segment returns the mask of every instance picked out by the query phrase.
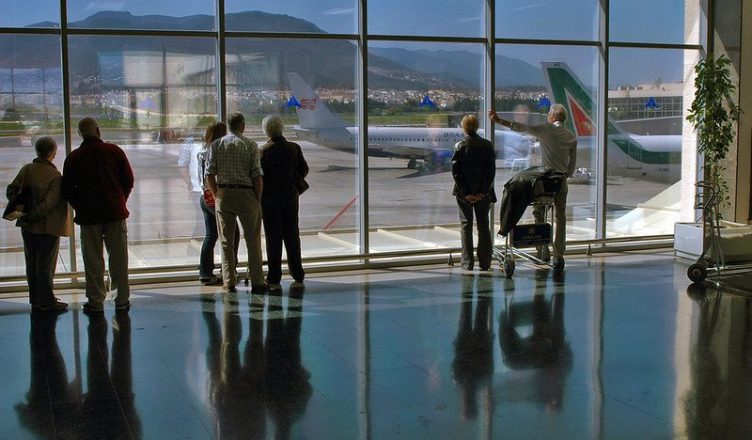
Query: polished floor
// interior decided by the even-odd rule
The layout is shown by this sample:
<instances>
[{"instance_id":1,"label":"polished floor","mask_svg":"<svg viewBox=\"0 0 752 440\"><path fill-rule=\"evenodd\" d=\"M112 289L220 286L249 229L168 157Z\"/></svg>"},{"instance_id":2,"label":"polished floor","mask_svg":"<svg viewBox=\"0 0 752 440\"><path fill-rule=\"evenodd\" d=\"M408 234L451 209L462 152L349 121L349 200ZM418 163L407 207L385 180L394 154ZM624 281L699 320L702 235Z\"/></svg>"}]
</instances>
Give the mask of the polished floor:
<instances>
[{"instance_id":1,"label":"polished floor","mask_svg":"<svg viewBox=\"0 0 752 440\"><path fill-rule=\"evenodd\" d=\"M687 264L666 253L571 258L563 278L522 262L511 280L497 272L481 273L440 266L310 276L303 292L290 291L288 282L281 294L252 295L245 289L226 297L216 289L187 284L134 289L130 314L116 314L110 302L103 317L89 317L74 308L62 315L30 314L24 299L0 299L0 439L272 439L670 439L752 439L752 298L737 288L727 290L712 284L691 287L685 273ZM83 300L78 292L60 296L73 303Z\"/></svg>"}]
</instances>

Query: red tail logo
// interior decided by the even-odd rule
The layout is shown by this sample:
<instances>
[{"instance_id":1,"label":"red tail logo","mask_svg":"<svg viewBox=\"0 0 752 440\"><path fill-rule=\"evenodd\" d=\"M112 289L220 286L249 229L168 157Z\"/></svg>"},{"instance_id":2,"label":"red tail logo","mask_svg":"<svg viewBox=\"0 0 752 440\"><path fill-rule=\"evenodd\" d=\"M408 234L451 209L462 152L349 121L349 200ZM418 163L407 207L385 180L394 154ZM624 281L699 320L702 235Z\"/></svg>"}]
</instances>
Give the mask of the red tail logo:
<instances>
[{"instance_id":1,"label":"red tail logo","mask_svg":"<svg viewBox=\"0 0 752 440\"><path fill-rule=\"evenodd\" d=\"M593 124L591 119L575 99L567 92L566 94L567 100L575 130L577 136L593 136Z\"/></svg>"},{"instance_id":2,"label":"red tail logo","mask_svg":"<svg viewBox=\"0 0 752 440\"><path fill-rule=\"evenodd\" d=\"M301 99L300 104L300 109L314 111L317 105L318 101L318 97L313 97L315 98L307 98Z\"/></svg>"}]
</instances>

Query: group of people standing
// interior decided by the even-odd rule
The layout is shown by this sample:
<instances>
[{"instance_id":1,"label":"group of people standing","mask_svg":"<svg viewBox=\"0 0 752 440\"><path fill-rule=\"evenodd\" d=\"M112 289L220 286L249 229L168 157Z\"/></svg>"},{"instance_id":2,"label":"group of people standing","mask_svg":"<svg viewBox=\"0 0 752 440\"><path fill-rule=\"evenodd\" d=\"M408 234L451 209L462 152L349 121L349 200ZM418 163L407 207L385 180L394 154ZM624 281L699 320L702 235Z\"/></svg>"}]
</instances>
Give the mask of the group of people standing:
<instances>
[{"instance_id":1,"label":"group of people standing","mask_svg":"<svg viewBox=\"0 0 752 440\"><path fill-rule=\"evenodd\" d=\"M80 227L87 301L83 306L84 313L101 314L108 289L104 279L105 266L103 248L107 249L111 284L110 288L117 291L115 305L117 312L126 312L130 309L128 271L127 230L126 219L130 214L125 205L134 185L134 175L126 155L119 146L102 141L99 127L95 119L86 117L79 122L78 131L83 140L80 146L66 157L62 175L53 162L57 152L57 144L52 137L42 137L35 142L36 157L33 162L24 166L7 188L8 200L17 200L23 194L19 205L13 208L24 214L17 221L17 226L21 227L24 247L29 298L33 311L65 311L68 305L56 298L53 292L53 281L61 236L70 236L72 232L68 204L76 210L74 220Z\"/></svg>"},{"instance_id":2,"label":"group of people standing","mask_svg":"<svg viewBox=\"0 0 752 440\"><path fill-rule=\"evenodd\" d=\"M62 175L53 162L57 152L57 144L52 137L42 137L35 142L36 158L22 168L7 188L6 195L18 214L17 226L22 230L29 298L33 311L65 311L69 305L55 297L53 287L60 237L69 237L72 232L68 203L75 211L74 222L80 226L87 301L82 307L86 314L102 314L108 289L117 291L114 300L117 313L130 310L126 219L130 216L126 204L134 186L134 174L125 152L117 145L103 141L97 121L88 117L79 121L78 130L83 142L65 158ZM284 139L282 118L273 114L263 119L262 127L269 140L261 147L244 136L245 117L235 112L225 122L217 122L207 128L204 145L196 158L200 166L200 184L208 190L200 202L206 229L199 265L199 278L203 285L222 284L225 292L235 292L238 279L236 269L240 232L238 224L242 226L248 251L248 271L254 292L280 289L282 250L284 244L290 273L294 279L293 289L302 288L305 275L302 265L298 220L300 185L309 170L300 146ZM221 242L222 278L214 276L214 247L217 240ZM262 221L265 229L268 271L265 279L262 267L261 232ZM106 287L104 252L106 247L111 284Z\"/></svg>"},{"instance_id":3,"label":"group of people standing","mask_svg":"<svg viewBox=\"0 0 752 440\"><path fill-rule=\"evenodd\" d=\"M243 114L233 113L228 119L227 127L221 121L207 128L204 148L198 154L198 171L206 190L203 194L214 199L213 210L207 203L206 197L202 195L201 206L205 217L206 235L202 246L199 277L203 284L222 284L225 292L235 292L238 279L236 267L239 233L238 223L242 226L248 253L248 270L252 292L280 289L282 250L284 244L290 273L294 280L292 288L302 288L305 275L302 265L299 230L299 182L307 176L309 169L299 145L289 141L283 135L284 122L278 115L269 115L262 120L262 128L269 141L259 148L256 142L243 136L245 121ZM221 244L222 279L212 275L214 244L218 238ZM265 279L262 268L261 230L262 222L265 230L268 271Z\"/></svg>"},{"instance_id":4,"label":"group of people standing","mask_svg":"<svg viewBox=\"0 0 752 440\"><path fill-rule=\"evenodd\" d=\"M494 189L495 167L495 151L491 142L478 135L479 120L475 115L468 115L460 122L466 137L455 145L455 150L452 160L452 171L454 182L453 194L457 199L461 226L462 262L463 269L472 270L474 266L473 243L473 220L475 219L478 236L477 257L480 270L490 270L493 250L493 239L489 217L491 204L497 201ZM568 189L566 179L574 174L576 167L577 137L563 125L567 118L567 111L562 105L556 104L551 107L545 124L529 125L503 119L493 109L487 114L490 120L517 131L534 135L540 142L542 164L545 169L564 176L561 186L554 198L555 227L553 245L553 267L555 272L563 272L566 232L566 204ZM548 262L551 258L549 246L545 245L538 248L538 258ZM536 206L533 213L536 223L543 223L544 209Z\"/></svg>"}]
</instances>

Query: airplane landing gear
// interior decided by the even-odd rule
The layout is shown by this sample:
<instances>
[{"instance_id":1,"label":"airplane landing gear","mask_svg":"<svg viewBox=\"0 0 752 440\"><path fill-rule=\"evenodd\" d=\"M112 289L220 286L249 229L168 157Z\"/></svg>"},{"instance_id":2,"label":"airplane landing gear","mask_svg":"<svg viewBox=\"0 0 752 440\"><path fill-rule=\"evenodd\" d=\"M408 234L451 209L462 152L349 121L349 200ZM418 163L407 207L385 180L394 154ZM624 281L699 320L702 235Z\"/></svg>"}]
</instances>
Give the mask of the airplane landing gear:
<instances>
[{"instance_id":1,"label":"airplane landing gear","mask_svg":"<svg viewBox=\"0 0 752 440\"><path fill-rule=\"evenodd\" d=\"M409 160L406 168L413 170L417 169L417 160L413 158L409 159Z\"/></svg>"}]
</instances>

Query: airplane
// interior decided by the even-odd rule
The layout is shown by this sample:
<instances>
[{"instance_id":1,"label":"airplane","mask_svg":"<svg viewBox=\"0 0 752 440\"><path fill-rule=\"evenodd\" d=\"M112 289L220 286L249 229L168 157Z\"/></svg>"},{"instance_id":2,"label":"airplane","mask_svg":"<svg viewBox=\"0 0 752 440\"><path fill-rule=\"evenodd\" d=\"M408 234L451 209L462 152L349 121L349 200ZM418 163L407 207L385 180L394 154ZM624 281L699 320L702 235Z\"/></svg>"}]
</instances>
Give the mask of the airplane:
<instances>
[{"instance_id":1,"label":"airplane","mask_svg":"<svg viewBox=\"0 0 752 440\"><path fill-rule=\"evenodd\" d=\"M679 181L681 177L681 161L682 135L637 135L628 133L617 126L609 117L607 123L608 142L607 174L630 177L659 182L672 183ZM597 144L595 125L593 121L593 104L591 95L574 74L565 62L541 62L550 95L554 103L561 104L567 109L569 116L566 122L569 129L576 133L578 140L577 167L591 169L591 153Z\"/></svg>"},{"instance_id":2,"label":"airplane","mask_svg":"<svg viewBox=\"0 0 752 440\"><path fill-rule=\"evenodd\" d=\"M421 166L428 171L448 170L455 144L465 137L463 130L457 127L390 127L368 126L368 156L407 159L408 169L419 169ZM349 126L337 115L331 112L320 98L297 73L288 73L292 94L287 104L295 106L300 124L292 127L299 139L340 151L354 153L359 128ZM534 138L505 129L495 131L495 144L497 151L497 159L510 161L529 158L534 145ZM479 134L483 137L483 130L479 130Z\"/></svg>"},{"instance_id":3,"label":"airplane","mask_svg":"<svg viewBox=\"0 0 752 440\"><path fill-rule=\"evenodd\" d=\"M680 180L681 166L681 135L636 135L627 133L608 119L608 174L671 183ZM408 159L408 168L417 169L419 159L427 170L446 170L452 156L455 143L465 137L462 128L444 127L377 127L368 128L368 152L370 156ZM564 62L541 62L552 101L564 105L570 116L567 120L568 127L578 136L578 155L577 166L579 175L590 175L592 153L597 143L596 132L592 114L593 104L591 95ZM349 127L341 118L330 111L319 97L297 73L288 73L292 94L289 102L294 102L299 120L299 125L292 127L299 139L312 142L336 150L354 153L358 131L358 127ZM497 152L497 159L526 162L538 147L537 141L531 136L504 129L495 131L494 141ZM484 136L483 130L479 130L479 135Z\"/></svg>"}]
</instances>

